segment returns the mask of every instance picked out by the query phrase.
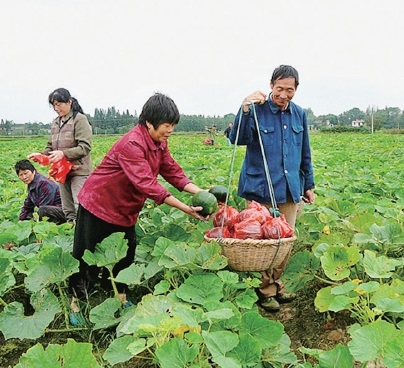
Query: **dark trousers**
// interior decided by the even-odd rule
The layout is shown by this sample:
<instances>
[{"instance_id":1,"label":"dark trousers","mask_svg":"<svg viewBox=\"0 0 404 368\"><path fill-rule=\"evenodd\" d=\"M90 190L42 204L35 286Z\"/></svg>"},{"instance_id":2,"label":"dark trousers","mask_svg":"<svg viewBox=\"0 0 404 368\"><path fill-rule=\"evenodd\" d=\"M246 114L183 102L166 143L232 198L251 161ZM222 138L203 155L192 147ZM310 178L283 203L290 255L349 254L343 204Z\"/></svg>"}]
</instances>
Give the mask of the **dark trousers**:
<instances>
[{"instance_id":1,"label":"dark trousers","mask_svg":"<svg viewBox=\"0 0 404 368\"><path fill-rule=\"evenodd\" d=\"M38 212L39 220L43 220L43 217L48 217L49 221L57 224L61 224L66 222L66 218L63 212L62 207L48 205L39 207Z\"/></svg>"},{"instance_id":2,"label":"dark trousers","mask_svg":"<svg viewBox=\"0 0 404 368\"><path fill-rule=\"evenodd\" d=\"M72 275L69 279L69 292L74 296L80 299L84 299L92 290L98 278L100 271L97 266L89 266L82 258L83 254L86 249L92 252L95 250L96 245L113 233L120 232L126 233L124 238L128 240L128 248L126 256L117 263L113 269L114 277L122 270L130 266L134 261L136 246L136 241L135 226L125 227L112 224L100 219L79 205L77 216L74 238L73 249L73 257L80 261L78 273ZM110 280L108 280L109 274L108 270L104 269L102 273L101 286L109 291L112 288ZM117 283L117 288L119 293L126 293L126 284Z\"/></svg>"}]
</instances>

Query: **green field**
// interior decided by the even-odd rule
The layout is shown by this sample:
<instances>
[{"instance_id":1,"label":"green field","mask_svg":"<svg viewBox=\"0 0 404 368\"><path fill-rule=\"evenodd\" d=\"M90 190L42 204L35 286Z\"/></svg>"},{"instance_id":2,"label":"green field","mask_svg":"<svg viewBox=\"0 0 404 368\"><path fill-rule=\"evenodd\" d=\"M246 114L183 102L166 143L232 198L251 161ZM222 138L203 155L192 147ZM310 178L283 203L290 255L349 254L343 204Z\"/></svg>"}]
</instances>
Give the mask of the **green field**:
<instances>
[{"instance_id":1,"label":"green field","mask_svg":"<svg viewBox=\"0 0 404 368\"><path fill-rule=\"evenodd\" d=\"M119 312L113 298L100 292L89 299L86 313L87 327L77 331L70 329L66 320L66 280L76 267L70 256L72 229L65 225L16 221L25 195L25 185L18 180L13 167L15 162L45 147L47 137L1 139L0 210L0 317L0 366L43 367L57 355L66 359L79 351L84 360L80 367L231 367L331 367L334 361L347 368L360 363L379 361L389 368L404 367L404 278L403 259L404 232L404 136L389 134L330 134L312 133L311 140L316 188L315 204L305 206L297 224L298 239L284 279L290 289L298 293L296 308L307 311L305 316L295 312L295 326L307 325L305 318L336 321L343 314L346 329L339 340L320 345L319 330L307 328L304 343L291 324L278 316L261 317L255 303L256 273L234 273L227 269L218 244L203 242L203 232L212 226L211 222L200 223L165 205L157 206L149 200L141 214L137 228L139 244L136 265L119 277L131 287L133 301L140 303L128 311ZM171 152L191 179L205 189L217 184L230 186L230 204L241 209L244 203L236 194L238 176L244 154L244 147L227 146L224 137L219 137L215 147L202 145L204 134L174 134L169 142ZM95 166L119 136L94 136L92 156ZM173 194L189 204L191 195L170 188ZM59 347L56 354L45 348L49 345ZM46 168L35 165L46 176ZM234 168L230 173L230 165L234 156ZM120 244L120 239L114 239L112 244Z\"/></svg>"}]
</instances>

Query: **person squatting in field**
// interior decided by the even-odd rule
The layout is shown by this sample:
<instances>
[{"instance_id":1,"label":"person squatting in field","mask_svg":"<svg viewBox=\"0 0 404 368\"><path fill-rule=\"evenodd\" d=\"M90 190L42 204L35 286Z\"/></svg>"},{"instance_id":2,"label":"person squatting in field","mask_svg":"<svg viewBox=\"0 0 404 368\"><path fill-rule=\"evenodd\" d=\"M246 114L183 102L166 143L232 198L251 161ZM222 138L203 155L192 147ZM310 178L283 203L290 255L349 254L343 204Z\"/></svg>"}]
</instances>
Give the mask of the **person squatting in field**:
<instances>
[{"instance_id":1,"label":"person squatting in field","mask_svg":"<svg viewBox=\"0 0 404 368\"><path fill-rule=\"evenodd\" d=\"M178 109L172 98L157 92L147 100L139 117L139 123L112 146L100 164L89 176L79 194L79 207L74 237L73 256L80 261L79 272L69 278L69 289L72 296L71 309L75 312L79 311L78 301L86 296L97 280L99 270L95 267L89 267L82 259L85 250L94 251L96 245L113 233L123 232L128 243L127 255L116 264L113 270L114 276L132 264L135 256L136 242L135 225L146 199L151 199L159 205L164 203L176 208L197 219L207 220L197 213L202 207L192 207L185 204L172 195L158 180L158 175L162 176L165 180L179 190L193 194L202 190L187 178L183 170L170 154L167 142L180 118ZM117 283L119 298L124 306L129 305L126 296L126 285ZM111 285L106 272L102 275L101 287L110 289ZM74 314L71 313L71 321L74 325Z\"/></svg>"},{"instance_id":2,"label":"person squatting in field","mask_svg":"<svg viewBox=\"0 0 404 368\"><path fill-rule=\"evenodd\" d=\"M52 92L48 97L48 101L58 115L53 121L51 125L51 136L45 148L42 153L49 156L51 164L60 161L64 157L69 161L74 164L74 168L68 174L66 180L63 184L59 182L63 210L68 222L74 223L76 219L76 215L78 207L78 201L77 197L79 192L90 172L92 167L90 154L92 141L92 129L85 114L84 113L76 98L72 97L67 89L63 88L59 88ZM35 156L39 153L31 153L28 158L35 160Z\"/></svg>"},{"instance_id":3,"label":"person squatting in field","mask_svg":"<svg viewBox=\"0 0 404 368\"><path fill-rule=\"evenodd\" d=\"M217 135L217 129L216 125L212 125L211 127L205 127L206 132L207 130L208 136L208 140L210 141L210 145L214 146L213 145L215 144L215 140Z\"/></svg>"},{"instance_id":4,"label":"person squatting in field","mask_svg":"<svg viewBox=\"0 0 404 368\"><path fill-rule=\"evenodd\" d=\"M15 165L15 170L19 179L27 185L27 196L21 209L19 216L19 221L28 220L32 220L36 206L38 209L38 215L40 221L45 217L49 219L49 221L59 224L65 223L66 219L63 212L61 204L60 192L57 183L47 178L36 170L32 163L26 159L18 161Z\"/></svg>"},{"instance_id":5,"label":"person squatting in field","mask_svg":"<svg viewBox=\"0 0 404 368\"><path fill-rule=\"evenodd\" d=\"M299 84L299 76L297 70L291 66L281 65L274 70L270 82L271 93L268 98L264 92L257 91L249 95L243 100L242 107L236 117L229 138L235 144L236 135L239 128L238 145L246 145L246 152L240 175L237 194L249 201L253 200L262 204L269 208L272 206L255 120L251 105L254 104L271 180L273 186L276 203L281 213L285 215L287 222L294 228L298 211L301 201L311 204L314 200L314 180L306 112L292 101ZM280 307L279 303L292 301L296 295L288 293L279 279L283 272L289 258L289 254L279 267L262 272L261 284L258 293L260 304L267 311L278 311ZM239 125L240 113L241 121Z\"/></svg>"}]
</instances>

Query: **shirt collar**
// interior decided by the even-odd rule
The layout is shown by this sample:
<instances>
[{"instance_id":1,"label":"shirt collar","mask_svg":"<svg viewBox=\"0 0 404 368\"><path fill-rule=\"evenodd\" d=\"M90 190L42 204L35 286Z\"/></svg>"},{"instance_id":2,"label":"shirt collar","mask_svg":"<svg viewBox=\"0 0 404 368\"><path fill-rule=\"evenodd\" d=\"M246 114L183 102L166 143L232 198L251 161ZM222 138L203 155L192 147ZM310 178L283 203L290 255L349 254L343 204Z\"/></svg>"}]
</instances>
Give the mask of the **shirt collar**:
<instances>
[{"instance_id":1,"label":"shirt collar","mask_svg":"<svg viewBox=\"0 0 404 368\"><path fill-rule=\"evenodd\" d=\"M166 143L164 144L161 142L156 142L152 139L150 134L149 134L147 126L139 124L139 126L145 139L146 144L147 144L149 149L152 150L164 150L165 148Z\"/></svg>"},{"instance_id":2,"label":"shirt collar","mask_svg":"<svg viewBox=\"0 0 404 368\"><path fill-rule=\"evenodd\" d=\"M62 118L61 116L59 119L59 124L60 126L63 125L69 121L73 116L73 111L71 110L66 116Z\"/></svg>"},{"instance_id":3,"label":"shirt collar","mask_svg":"<svg viewBox=\"0 0 404 368\"><path fill-rule=\"evenodd\" d=\"M36 171L33 179L31 183L29 184L28 185L29 190L31 190L35 188L36 188L37 185L40 179L41 174Z\"/></svg>"},{"instance_id":4,"label":"shirt collar","mask_svg":"<svg viewBox=\"0 0 404 368\"><path fill-rule=\"evenodd\" d=\"M287 111L291 113L292 113L291 108L291 102L289 102L285 110L282 110L273 102L272 97L272 92L269 96L267 101L271 110L274 114L278 113L280 111Z\"/></svg>"}]
</instances>

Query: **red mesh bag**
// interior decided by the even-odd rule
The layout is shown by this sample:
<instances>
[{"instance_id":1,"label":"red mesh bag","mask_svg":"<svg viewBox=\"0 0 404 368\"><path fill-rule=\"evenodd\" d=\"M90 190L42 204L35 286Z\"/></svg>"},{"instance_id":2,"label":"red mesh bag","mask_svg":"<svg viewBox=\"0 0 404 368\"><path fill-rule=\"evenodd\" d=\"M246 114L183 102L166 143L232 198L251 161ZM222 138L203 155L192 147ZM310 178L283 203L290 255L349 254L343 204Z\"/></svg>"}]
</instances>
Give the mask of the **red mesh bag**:
<instances>
[{"instance_id":1,"label":"red mesh bag","mask_svg":"<svg viewBox=\"0 0 404 368\"><path fill-rule=\"evenodd\" d=\"M293 229L289 223L287 222L284 213L279 217L272 217L268 218L266 222L262 225L263 239L273 239L286 238L293 237L294 233Z\"/></svg>"},{"instance_id":2,"label":"red mesh bag","mask_svg":"<svg viewBox=\"0 0 404 368\"><path fill-rule=\"evenodd\" d=\"M228 227L232 229L237 220L239 215L239 211L236 209L230 206L221 205L219 210L217 212L213 217L213 224L215 227L222 226L222 220L223 222L224 220L223 225Z\"/></svg>"},{"instance_id":3,"label":"red mesh bag","mask_svg":"<svg viewBox=\"0 0 404 368\"><path fill-rule=\"evenodd\" d=\"M233 237L233 238L242 239L262 239L262 227L260 222L256 220L252 219L248 219L234 224Z\"/></svg>"},{"instance_id":4,"label":"red mesh bag","mask_svg":"<svg viewBox=\"0 0 404 368\"><path fill-rule=\"evenodd\" d=\"M230 231L227 226L223 226L223 230L221 226L218 227L215 227L206 231L205 234L208 238L231 238L232 236Z\"/></svg>"}]
</instances>

